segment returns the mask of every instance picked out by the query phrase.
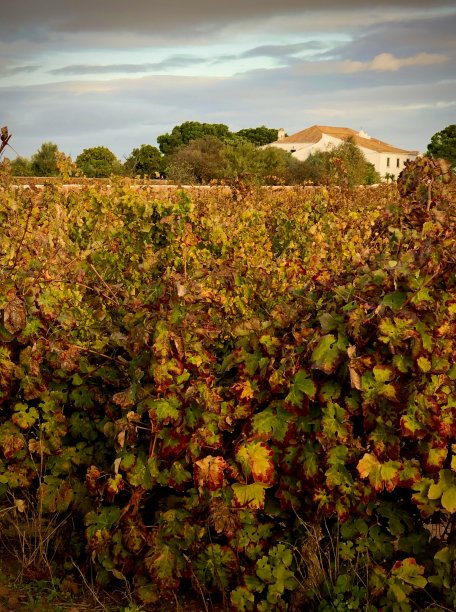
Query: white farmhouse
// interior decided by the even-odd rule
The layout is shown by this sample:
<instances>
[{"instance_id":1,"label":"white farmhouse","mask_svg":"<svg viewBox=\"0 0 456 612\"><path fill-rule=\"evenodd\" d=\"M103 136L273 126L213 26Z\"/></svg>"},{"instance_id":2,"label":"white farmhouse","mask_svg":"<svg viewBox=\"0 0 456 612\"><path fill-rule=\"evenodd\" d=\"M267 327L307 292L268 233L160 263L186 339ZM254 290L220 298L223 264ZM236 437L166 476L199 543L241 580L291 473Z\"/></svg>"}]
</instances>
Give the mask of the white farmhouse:
<instances>
[{"instance_id":1,"label":"white farmhouse","mask_svg":"<svg viewBox=\"0 0 456 612\"><path fill-rule=\"evenodd\" d=\"M403 150L371 137L362 130L358 132L350 128L315 125L287 137L282 127L278 132L278 140L265 146L273 146L291 152L293 156L302 161L306 159L309 155L318 151L326 151L339 145L348 138L352 138L355 143L362 151L367 161L373 164L382 177L388 174L397 177L407 160L414 160L419 155L418 151Z\"/></svg>"}]
</instances>

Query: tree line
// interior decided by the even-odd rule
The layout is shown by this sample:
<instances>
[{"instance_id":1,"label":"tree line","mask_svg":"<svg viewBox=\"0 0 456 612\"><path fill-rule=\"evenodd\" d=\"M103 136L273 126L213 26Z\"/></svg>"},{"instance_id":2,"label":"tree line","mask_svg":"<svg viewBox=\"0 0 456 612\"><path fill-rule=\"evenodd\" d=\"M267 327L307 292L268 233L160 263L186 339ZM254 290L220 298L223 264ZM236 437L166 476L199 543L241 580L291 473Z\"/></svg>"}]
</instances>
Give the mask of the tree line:
<instances>
[{"instance_id":1,"label":"tree line","mask_svg":"<svg viewBox=\"0 0 456 612\"><path fill-rule=\"evenodd\" d=\"M81 175L91 178L103 178L113 175L146 178L164 178L180 184L208 184L215 181L246 180L260 184L325 184L353 186L380 182L381 178L373 165L366 160L361 150L350 139L328 151L315 152L304 161L298 160L289 153L278 148L263 146L277 140L278 130L264 126L231 132L226 124L213 124L188 121L157 137L158 147L146 143L134 149L122 163L108 147L100 146L85 149L74 161L63 154L54 142L45 142L30 159L19 156L10 162L13 175L49 177L62 175L62 166L70 170L70 175ZM456 125L451 125L432 137L427 153L432 157L442 157L448 160L454 168L456 157Z\"/></svg>"}]
</instances>

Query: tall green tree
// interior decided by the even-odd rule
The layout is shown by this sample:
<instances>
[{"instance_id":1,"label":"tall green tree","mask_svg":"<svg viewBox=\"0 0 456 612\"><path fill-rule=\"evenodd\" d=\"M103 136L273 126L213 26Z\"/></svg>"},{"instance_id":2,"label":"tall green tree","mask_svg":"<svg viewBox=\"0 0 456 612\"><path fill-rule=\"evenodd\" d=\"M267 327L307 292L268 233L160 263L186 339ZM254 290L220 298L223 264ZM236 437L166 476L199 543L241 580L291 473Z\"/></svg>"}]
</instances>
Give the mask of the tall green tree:
<instances>
[{"instance_id":1,"label":"tall green tree","mask_svg":"<svg viewBox=\"0 0 456 612\"><path fill-rule=\"evenodd\" d=\"M434 158L442 158L448 161L454 170L456 167L456 124L452 124L433 135L427 149L427 155Z\"/></svg>"},{"instance_id":2,"label":"tall green tree","mask_svg":"<svg viewBox=\"0 0 456 612\"><path fill-rule=\"evenodd\" d=\"M163 158L158 148L151 145L144 144L133 150L127 159L124 165L127 174L131 176L139 176L143 177L146 175L152 178L161 173L163 164Z\"/></svg>"},{"instance_id":3,"label":"tall green tree","mask_svg":"<svg viewBox=\"0 0 456 612\"><path fill-rule=\"evenodd\" d=\"M39 150L31 157L31 168L33 176L39 176L43 177L52 176L59 176L59 171L57 165L56 155L58 152L58 146L54 143L50 142L44 142L41 146Z\"/></svg>"},{"instance_id":4,"label":"tall green tree","mask_svg":"<svg viewBox=\"0 0 456 612\"><path fill-rule=\"evenodd\" d=\"M299 174L302 182L309 181L315 184L344 185L350 187L357 185L378 183L382 179L373 166L367 161L359 147L350 138L344 142L330 150L326 151L318 151L308 157L302 164Z\"/></svg>"},{"instance_id":5,"label":"tall green tree","mask_svg":"<svg viewBox=\"0 0 456 612\"><path fill-rule=\"evenodd\" d=\"M224 124L216 124L202 123L194 121L188 121L174 127L170 134L168 133L158 136L157 140L161 153L168 155L173 154L179 147L190 143L191 141L209 136L215 137L225 142L229 140L233 136L228 127Z\"/></svg>"},{"instance_id":6,"label":"tall green tree","mask_svg":"<svg viewBox=\"0 0 456 612\"><path fill-rule=\"evenodd\" d=\"M173 154L167 158L167 176L173 181L178 183L201 184L209 183L213 179L223 178L226 174L226 161L223 156L222 152L225 145L221 140L213 136L207 136L190 141L188 145L182 146Z\"/></svg>"},{"instance_id":7,"label":"tall green tree","mask_svg":"<svg viewBox=\"0 0 456 612\"><path fill-rule=\"evenodd\" d=\"M238 139L227 144L212 136L194 140L187 145L181 147L172 155L168 157L167 170L167 176L173 181L181 183L208 183L214 179L235 179L262 184L289 182L292 175L291 167L298 162L289 153L274 147L263 149L244 139Z\"/></svg>"},{"instance_id":8,"label":"tall green tree","mask_svg":"<svg viewBox=\"0 0 456 612\"><path fill-rule=\"evenodd\" d=\"M33 176L32 164L30 159L22 156L19 156L11 161L11 171L13 176Z\"/></svg>"},{"instance_id":9,"label":"tall green tree","mask_svg":"<svg viewBox=\"0 0 456 612\"><path fill-rule=\"evenodd\" d=\"M248 141L257 146L265 145L273 142L277 140L278 134L278 129L268 128L265 125L254 128L246 128L239 131L234 134L240 138Z\"/></svg>"},{"instance_id":10,"label":"tall green tree","mask_svg":"<svg viewBox=\"0 0 456 612\"><path fill-rule=\"evenodd\" d=\"M106 178L113 174L122 174L122 165L115 155L107 148L102 146L84 149L82 153L76 158L76 165L86 177L93 178Z\"/></svg>"}]
</instances>

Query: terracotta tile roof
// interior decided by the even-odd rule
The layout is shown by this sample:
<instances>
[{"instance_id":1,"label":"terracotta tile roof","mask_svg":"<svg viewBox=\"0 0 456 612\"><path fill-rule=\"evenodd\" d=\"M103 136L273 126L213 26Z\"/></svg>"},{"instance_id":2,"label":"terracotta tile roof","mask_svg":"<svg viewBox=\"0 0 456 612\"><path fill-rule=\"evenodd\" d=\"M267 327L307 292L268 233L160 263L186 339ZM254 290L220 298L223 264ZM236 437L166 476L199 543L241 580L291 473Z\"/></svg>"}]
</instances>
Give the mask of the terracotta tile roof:
<instances>
[{"instance_id":1,"label":"terracotta tile roof","mask_svg":"<svg viewBox=\"0 0 456 612\"><path fill-rule=\"evenodd\" d=\"M419 151L411 151L398 148L374 138L360 136L358 132L350 128L315 125L311 127L284 138L273 144L292 143L300 144L311 143L318 143L324 134L337 138L341 140L345 140L351 137L358 146L373 150L377 152L417 155Z\"/></svg>"}]
</instances>

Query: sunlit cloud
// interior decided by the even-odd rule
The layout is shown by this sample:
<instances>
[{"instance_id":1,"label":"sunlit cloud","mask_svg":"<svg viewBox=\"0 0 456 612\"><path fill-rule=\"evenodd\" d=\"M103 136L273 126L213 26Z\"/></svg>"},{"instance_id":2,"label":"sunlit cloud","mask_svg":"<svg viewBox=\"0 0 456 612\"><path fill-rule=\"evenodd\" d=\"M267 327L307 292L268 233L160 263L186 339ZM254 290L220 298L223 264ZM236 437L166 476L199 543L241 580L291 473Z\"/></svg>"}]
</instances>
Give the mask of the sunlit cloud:
<instances>
[{"instance_id":1,"label":"sunlit cloud","mask_svg":"<svg viewBox=\"0 0 456 612\"><path fill-rule=\"evenodd\" d=\"M376 56L370 61L365 62L359 61L344 61L342 65L343 72L352 73L366 71L394 72L406 67L421 66L429 66L448 61L448 57L442 54L434 54L422 52L412 56L403 58L399 58L390 53L383 53Z\"/></svg>"}]
</instances>

